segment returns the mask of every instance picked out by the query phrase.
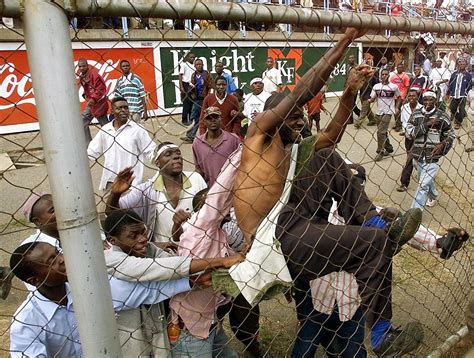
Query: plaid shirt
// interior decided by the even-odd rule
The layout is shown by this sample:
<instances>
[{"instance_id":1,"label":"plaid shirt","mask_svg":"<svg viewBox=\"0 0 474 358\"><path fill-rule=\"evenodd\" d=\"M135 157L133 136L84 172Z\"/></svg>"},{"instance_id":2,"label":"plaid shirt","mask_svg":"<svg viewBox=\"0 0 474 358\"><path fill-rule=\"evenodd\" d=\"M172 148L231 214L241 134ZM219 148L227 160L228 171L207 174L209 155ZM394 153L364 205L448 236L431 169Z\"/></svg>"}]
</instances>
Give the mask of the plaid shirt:
<instances>
[{"instance_id":1,"label":"plaid shirt","mask_svg":"<svg viewBox=\"0 0 474 358\"><path fill-rule=\"evenodd\" d=\"M358 290L358 285L354 275L344 271L332 273L312 281L311 282L311 293L315 310L328 315L332 314L334 307L337 301L340 322L344 322L350 320L360 306L361 300ZM436 241L439 237L432 231L421 225L413 239L408 243L412 246L420 250L432 252L438 254L439 250L436 246ZM344 224L344 219L338 216L335 202L334 201L329 218L329 222L336 225L340 225Z\"/></svg>"}]
</instances>

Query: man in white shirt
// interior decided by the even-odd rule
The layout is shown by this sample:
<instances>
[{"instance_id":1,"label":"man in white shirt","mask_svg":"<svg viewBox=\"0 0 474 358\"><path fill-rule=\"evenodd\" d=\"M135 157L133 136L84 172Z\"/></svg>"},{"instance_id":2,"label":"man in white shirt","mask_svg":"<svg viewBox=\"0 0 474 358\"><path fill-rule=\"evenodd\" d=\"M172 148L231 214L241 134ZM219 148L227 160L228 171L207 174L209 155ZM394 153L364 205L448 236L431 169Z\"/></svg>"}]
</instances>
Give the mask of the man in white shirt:
<instances>
[{"instance_id":1,"label":"man in white shirt","mask_svg":"<svg viewBox=\"0 0 474 358\"><path fill-rule=\"evenodd\" d=\"M114 120L105 125L98 133L89 144L87 152L90 159L96 161L102 156L105 158L103 171L99 186L99 190L104 190L110 187L114 180L118 172L128 167L134 168L135 177L132 185L136 186L142 182L144 167L144 160L152 161L156 145L145 129L130 118L129 107L128 102L122 97L117 97L112 100L112 107L114 114Z\"/></svg>"},{"instance_id":2,"label":"man in white shirt","mask_svg":"<svg viewBox=\"0 0 474 358\"><path fill-rule=\"evenodd\" d=\"M442 65L443 63L441 59L436 60L429 76L430 84L439 96L437 100L441 102L445 96L447 92L448 87L448 83L451 76L451 71L447 68L443 68Z\"/></svg>"},{"instance_id":3,"label":"man in white shirt","mask_svg":"<svg viewBox=\"0 0 474 358\"><path fill-rule=\"evenodd\" d=\"M250 86L252 90L251 94L246 95L244 99L244 107L243 114L248 120L249 127L251 123L256 114L263 112L264 106L266 101L271 95L270 93L264 90L264 86L262 78L258 77L254 77L250 82Z\"/></svg>"},{"instance_id":4,"label":"man in white shirt","mask_svg":"<svg viewBox=\"0 0 474 358\"><path fill-rule=\"evenodd\" d=\"M153 178L135 187L131 187L134 175L133 168L126 168L118 174L111 188L111 193L107 201L106 214L117 208L129 208L134 210L145 222L150 231L150 235L154 235L154 241L161 242L165 246L172 241L172 231L174 220L182 221L190 217L193 208L192 203L195 194L208 187L201 175L196 172L183 171L183 157L178 146L169 142L164 142L157 148L155 163L160 169ZM131 188L130 192L123 196L127 191Z\"/></svg>"},{"instance_id":5,"label":"man in white shirt","mask_svg":"<svg viewBox=\"0 0 474 358\"><path fill-rule=\"evenodd\" d=\"M185 125L189 125L191 121L190 117L193 104L191 97L191 89L189 86L191 82L191 77L195 70L194 65L193 65L196 58L196 55L190 52L185 56L179 68L179 86L181 95L181 99L183 103L182 112L182 123Z\"/></svg>"},{"instance_id":6,"label":"man in white shirt","mask_svg":"<svg viewBox=\"0 0 474 358\"><path fill-rule=\"evenodd\" d=\"M267 66L266 70L262 73L262 78L264 86L264 90L269 93L280 92L282 87L282 81L281 74L280 70L276 69L274 66L274 60L272 57L268 57L266 61L266 66Z\"/></svg>"},{"instance_id":7,"label":"man in white shirt","mask_svg":"<svg viewBox=\"0 0 474 358\"><path fill-rule=\"evenodd\" d=\"M21 280L34 286L38 289L31 293L14 315L10 329L10 353L12 357L21 357L25 356L38 357L82 357L82 350L74 310L72 297L68 283L63 255L57 249L48 243L39 242L21 245L13 253L10 260L10 267L15 276ZM188 279L184 279L160 282L137 283L118 280L111 276L109 282L115 311L135 308L141 305L158 303L182 292L189 291L191 287Z\"/></svg>"},{"instance_id":8,"label":"man in white shirt","mask_svg":"<svg viewBox=\"0 0 474 358\"><path fill-rule=\"evenodd\" d=\"M389 83L389 70L386 69L381 71L381 83L375 84L372 90L369 101L371 104L377 100L377 114L376 118L377 124L377 147L375 161L379 161L383 159L383 157L393 153L394 149L390 142L388 135L388 130L390 121L393 115L398 113L400 106L396 103L400 101L400 92L398 86L392 83Z\"/></svg>"}]
</instances>

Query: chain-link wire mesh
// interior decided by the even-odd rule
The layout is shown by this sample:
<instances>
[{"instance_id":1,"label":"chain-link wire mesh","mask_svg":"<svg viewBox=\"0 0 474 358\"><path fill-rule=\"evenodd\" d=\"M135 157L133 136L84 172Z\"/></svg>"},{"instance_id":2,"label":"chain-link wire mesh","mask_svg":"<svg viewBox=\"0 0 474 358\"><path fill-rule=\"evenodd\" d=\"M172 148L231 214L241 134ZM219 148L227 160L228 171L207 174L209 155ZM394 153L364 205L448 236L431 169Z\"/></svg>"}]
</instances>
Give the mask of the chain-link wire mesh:
<instances>
[{"instance_id":1,"label":"chain-link wire mesh","mask_svg":"<svg viewBox=\"0 0 474 358\"><path fill-rule=\"evenodd\" d=\"M472 232L473 108L471 36L453 34L410 32L410 28L372 29L351 43L341 27L270 23L205 20L173 20L149 18L130 2L136 18L74 16L70 19L72 47L97 207L104 235L104 249L124 357L150 355L231 356L239 355L314 356L317 347L329 356L359 356L379 354L391 336L401 335L391 347L414 348L413 356L426 356L465 325L464 311L472 297L472 245L457 228ZM2 30L0 119L2 168L1 255L4 302L1 308L2 355L81 355L80 339L65 276L65 271L46 171L23 35L16 22ZM374 11L396 17L416 17L427 23L436 18L459 22L472 22L463 8L424 8L378 2ZM300 7L323 6L334 14L361 8L363 4L301 2ZM407 337L395 330L387 336L380 333L380 317L406 329ZM8 295L9 261L17 278L30 284L27 288L15 277ZM461 356L467 347L453 347L445 356ZM396 240L413 238L398 254ZM422 225L417 229L418 212L409 208L423 207ZM374 208L399 208L401 216L388 209L377 215ZM247 255L239 269L227 270L233 263L244 260L241 250ZM262 5L269 13L285 4ZM431 151L441 141L439 160ZM260 301L265 287L272 286L265 294L273 299ZM273 272L279 285L268 283ZM304 137L297 150L290 146ZM439 108L432 114L429 100ZM102 298L91 296L91 304Z\"/></svg>"}]
</instances>

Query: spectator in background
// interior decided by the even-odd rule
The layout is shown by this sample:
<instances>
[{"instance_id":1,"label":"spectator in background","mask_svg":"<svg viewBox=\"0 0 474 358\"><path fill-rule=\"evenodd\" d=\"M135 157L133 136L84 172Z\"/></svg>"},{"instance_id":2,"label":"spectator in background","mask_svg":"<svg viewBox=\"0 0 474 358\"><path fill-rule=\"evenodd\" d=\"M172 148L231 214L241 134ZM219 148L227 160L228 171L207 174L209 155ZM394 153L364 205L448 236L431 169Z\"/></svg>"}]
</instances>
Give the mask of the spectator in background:
<instances>
[{"instance_id":1,"label":"spectator in background","mask_svg":"<svg viewBox=\"0 0 474 358\"><path fill-rule=\"evenodd\" d=\"M105 158L103 167L103 171L99 186L99 190L106 190L111 186L118 172L126 168L133 168L134 172L134 179L132 185L135 186L142 182L145 157L150 163L153 159L156 146L145 129L132 120L128 103L124 97L117 97L112 100L112 108L114 116L114 120L103 127L97 134L89 144L87 151L90 160L96 161L102 156Z\"/></svg>"},{"instance_id":2,"label":"spectator in background","mask_svg":"<svg viewBox=\"0 0 474 358\"><path fill-rule=\"evenodd\" d=\"M359 117L354 120L354 127L357 129L361 128L363 122L366 117L368 118L368 126L373 126L377 124L375 117L371 109L369 100L373 88L378 82L377 76L373 76L365 82L360 90L359 94L361 102L361 112Z\"/></svg>"},{"instance_id":3,"label":"spectator in background","mask_svg":"<svg viewBox=\"0 0 474 358\"><path fill-rule=\"evenodd\" d=\"M379 161L383 159L383 157L391 154L394 150L390 142L388 135L388 130L391 118L395 114L399 112L400 92L398 87L394 84L389 82L389 69L381 70L381 82L374 85L374 86L370 95L369 103L374 103L377 99L377 111L378 111L376 119L377 123L377 147L375 161Z\"/></svg>"},{"instance_id":4,"label":"spectator in background","mask_svg":"<svg viewBox=\"0 0 474 358\"><path fill-rule=\"evenodd\" d=\"M436 189L435 182L435 178L439 169L439 159L448 153L456 137L450 121L446 113L436 108L436 95L433 91L428 91L423 94L423 108L414 111L408 123L405 136L414 141L411 152L414 159L414 164L417 168L419 184L411 207L423 209L425 205L430 206L435 206L439 198L439 194Z\"/></svg>"},{"instance_id":5,"label":"spectator in background","mask_svg":"<svg viewBox=\"0 0 474 358\"><path fill-rule=\"evenodd\" d=\"M226 79L220 75L215 82L215 89L214 93L209 93L205 98L202 105L199 122L199 134L201 135L205 133L206 129L206 125L204 122L203 118L205 110L210 107L217 107L221 112L221 125L224 130L235 134L239 136L240 134L240 121L234 116L239 110L239 104L237 98L225 91L228 86Z\"/></svg>"},{"instance_id":6,"label":"spectator in background","mask_svg":"<svg viewBox=\"0 0 474 358\"><path fill-rule=\"evenodd\" d=\"M279 69L275 68L274 60L272 57L268 57L266 61L266 70L262 73L263 90L269 93L281 92L282 86L282 82L281 73Z\"/></svg>"},{"instance_id":7,"label":"spectator in background","mask_svg":"<svg viewBox=\"0 0 474 358\"><path fill-rule=\"evenodd\" d=\"M272 94L264 90L264 84L262 78L258 77L254 77L250 82L250 86L252 90L251 94L246 95L244 99L244 109L243 114L248 120L248 127L250 124L257 113L263 112L264 106L266 101Z\"/></svg>"},{"instance_id":8,"label":"spectator in background","mask_svg":"<svg viewBox=\"0 0 474 358\"><path fill-rule=\"evenodd\" d=\"M188 125L192 122L190 118L193 104L191 97L191 87L190 89L191 78L194 72L195 72L194 63L196 57L192 52L188 52L183 61L180 65L179 70L179 83L181 98L183 104L182 111L182 124Z\"/></svg>"},{"instance_id":9,"label":"spectator in background","mask_svg":"<svg viewBox=\"0 0 474 358\"><path fill-rule=\"evenodd\" d=\"M388 68L388 61L387 57L383 56L385 57L382 57L379 63L379 69L380 71Z\"/></svg>"},{"instance_id":10,"label":"spectator in background","mask_svg":"<svg viewBox=\"0 0 474 358\"><path fill-rule=\"evenodd\" d=\"M468 134L469 135L469 139L471 142L470 146L466 146L466 147L465 151L469 153L470 152L474 151L474 125L473 121L474 117L474 88L470 88L472 89L469 91L467 99L468 103L468 115L471 119L471 127Z\"/></svg>"},{"instance_id":11,"label":"spectator in background","mask_svg":"<svg viewBox=\"0 0 474 358\"><path fill-rule=\"evenodd\" d=\"M395 115L395 126L392 128L397 132L401 132L402 128L400 117L400 108L401 104L405 101L405 98L407 94L408 89L410 86L410 77L405 72L405 66L401 63L397 65L396 72L391 75L389 79L390 83L397 85L400 93L400 97L401 101L397 102L398 106L398 110Z\"/></svg>"},{"instance_id":12,"label":"spectator in background","mask_svg":"<svg viewBox=\"0 0 474 358\"><path fill-rule=\"evenodd\" d=\"M431 76L430 75L432 68L432 63L433 57L431 53L429 52L428 52L425 57L424 61L423 62L423 69L424 75L429 76Z\"/></svg>"},{"instance_id":13,"label":"spectator in background","mask_svg":"<svg viewBox=\"0 0 474 358\"><path fill-rule=\"evenodd\" d=\"M107 113L109 108L108 106L107 91L106 85L104 80L95 69L90 68L86 59L82 58L78 60L79 78L80 84L83 89L83 98L88 102L82 114L85 135L87 145L92 139L92 138L89 126L94 117L98 120L100 125L103 126L108 123Z\"/></svg>"},{"instance_id":14,"label":"spectator in background","mask_svg":"<svg viewBox=\"0 0 474 358\"><path fill-rule=\"evenodd\" d=\"M428 87L428 83L429 83L428 77L422 74L422 69L420 65L414 65L413 75L411 79L410 80L409 88L415 87L420 89L420 94Z\"/></svg>"},{"instance_id":15,"label":"spectator in background","mask_svg":"<svg viewBox=\"0 0 474 358\"><path fill-rule=\"evenodd\" d=\"M240 139L238 135L222 129L222 117L221 110L217 107L211 107L203 109L203 114L201 119L207 130L205 133L197 137L192 144L192 148L194 157L195 171L202 175L208 187L212 186L228 157L239 147Z\"/></svg>"},{"instance_id":16,"label":"spectator in background","mask_svg":"<svg viewBox=\"0 0 474 358\"><path fill-rule=\"evenodd\" d=\"M220 77L224 77L227 82L227 87L226 91L228 94L232 94L237 88L233 79L231 75L227 73L224 69L223 63L221 62L216 62L214 69L215 69L216 74L217 75L213 77L215 83L217 82L217 78Z\"/></svg>"},{"instance_id":17,"label":"spectator in background","mask_svg":"<svg viewBox=\"0 0 474 358\"><path fill-rule=\"evenodd\" d=\"M191 120L193 123L193 127L187 131L186 136L181 138L184 143L192 143L199 128L199 119L204 98L209 94L214 87L214 83L211 76L208 71L204 70L203 65L203 61L199 59L194 60L195 72L191 75L190 92L193 105L191 115Z\"/></svg>"},{"instance_id":18,"label":"spectator in background","mask_svg":"<svg viewBox=\"0 0 474 358\"><path fill-rule=\"evenodd\" d=\"M442 68L450 69L450 62L445 51L441 51L440 53L439 51L439 57L438 59L442 61Z\"/></svg>"},{"instance_id":19,"label":"spectator in background","mask_svg":"<svg viewBox=\"0 0 474 358\"><path fill-rule=\"evenodd\" d=\"M311 132L313 121L315 122L317 132L321 131L320 123L321 119L321 111L327 112L323 104L326 100L325 93L324 89L323 89L315 95L306 105L307 106L308 122L308 128Z\"/></svg>"},{"instance_id":20,"label":"spectator in background","mask_svg":"<svg viewBox=\"0 0 474 358\"><path fill-rule=\"evenodd\" d=\"M399 192L403 192L406 191L409 185L412 172L413 172L413 158L411 154L411 149L413 145L413 140L405 136L405 148L407 156L406 162L402 170L400 181L401 185L395 189ZM409 121L413 113L416 109L420 109L422 106L418 101L419 96L419 92L413 89L410 89L407 96L407 102L401 108L401 120L404 134L405 133Z\"/></svg>"},{"instance_id":21,"label":"spectator in background","mask_svg":"<svg viewBox=\"0 0 474 358\"><path fill-rule=\"evenodd\" d=\"M356 65L355 60L355 56L353 55L349 55L347 59L346 76L345 82L346 81L347 83L347 79L350 73L354 68ZM352 108L353 108L353 112L351 114L349 119L348 120L348 124L352 124L353 122L353 114L355 114L359 117L361 112L360 110L357 106L356 104L357 96L354 98L354 102Z\"/></svg>"},{"instance_id":22,"label":"spectator in background","mask_svg":"<svg viewBox=\"0 0 474 358\"><path fill-rule=\"evenodd\" d=\"M442 59L436 60L429 76L429 83L430 83L429 87L433 89L437 93L439 102L442 102L445 96L446 96L448 84L451 74L448 68L442 68Z\"/></svg>"},{"instance_id":23,"label":"spectator in background","mask_svg":"<svg viewBox=\"0 0 474 358\"><path fill-rule=\"evenodd\" d=\"M237 98L239 105L239 110L237 111L231 112L231 114L235 119L233 120L237 120L241 123L240 130L240 136L242 139L245 137L248 126L248 121L244 114L243 115L244 109L244 93L242 89L236 89L233 93L233 95Z\"/></svg>"},{"instance_id":24,"label":"spectator in background","mask_svg":"<svg viewBox=\"0 0 474 358\"><path fill-rule=\"evenodd\" d=\"M472 75L466 70L467 66L467 61L461 57L458 61L458 70L451 75L448 85L447 96L451 97L450 109L451 115L451 119L454 123L454 129L460 129L463 121L466 116L466 100L468 93L472 87Z\"/></svg>"},{"instance_id":25,"label":"spectator in background","mask_svg":"<svg viewBox=\"0 0 474 358\"><path fill-rule=\"evenodd\" d=\"M146 102L146 94L143 83L139 77L131 72L131 67L128 60L120 60L120 68L122 72L122 75L117 82L114 93L114 97L122 97L127 101L129 108L130 118L138 123L142 119L146 121L148 118Z\"/></svg>"}]
</instances>

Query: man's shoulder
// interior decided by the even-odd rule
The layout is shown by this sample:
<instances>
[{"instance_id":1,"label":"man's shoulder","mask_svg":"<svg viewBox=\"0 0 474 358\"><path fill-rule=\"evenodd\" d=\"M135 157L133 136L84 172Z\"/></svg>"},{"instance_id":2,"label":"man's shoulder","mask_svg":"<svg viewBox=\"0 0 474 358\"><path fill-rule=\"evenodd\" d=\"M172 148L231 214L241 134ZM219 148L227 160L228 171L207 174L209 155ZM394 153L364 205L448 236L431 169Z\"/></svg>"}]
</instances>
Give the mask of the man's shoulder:
<instances>
[{"instance_id":1,"label":"man's shoulder","mask_svg":"<svg viewBox=\"0 0 474 358\"><path fill-rule=\"evenodd\" d=\"M264 90L264 91L257 96L258 97L261 99L263 98L265 100L269 98L272 94L273 93L268 92Z\"/></svg>"},{"instance_id":2,"label":"man's shoulder","mask_svg":"<svg viewBox=\"0 0 474 358\"><path fill-rule=\"evenodd\" d=\"M210 102L212 101L217 102L216 98L214 93L210 93L208 94L204 97L203 104L202 108L204 109L204 103Z\"/></svg>"},{"instance_id":3,"label":"man's shoulder","mask_svg":"<svg viewBox=\"0 0 474 358\"><path fill-rule=\"evenodd\" d=\"M203 188L207 186L203 177L198 172L194 171L183 171L183 173L188 179L190 183L193 190L197 190L196 192L200 191L202 186L204 185L204 187Z\"/></svg>"},{"instance_id":4,"label":"man's shoulder","mask_svg":"<svg viewBox=\"0 0 474 358\"><path fill-rule=\"evenodd\" d=\"M139 81L140 83L142 82L141 77L134 73L131 73L131 80L134 81L132 80Z\"/></svg>"},{"instance_id":5,"label":"man's shoulder","mask_svg":"<svg viewBox=\"0 0 474 358\"><path fill-rule=\"evenodd\" d=\"M229 140L235 140L239 142L240 144L240 139L235 133L229 132L225 130L223 130L223 133L224 139Z\"/></svg>"},{"instance_id":6,"label":"man's shoulder","mask_svg":"<svg viewBox=\"0 0 474 358\"><path fill-rule=\"evenodd\" d=\"M446 122L450 123L450 119L446 112L445 111L438 108L436 111L436 114L438 117Z\"/></svg>"}]
</instances>

